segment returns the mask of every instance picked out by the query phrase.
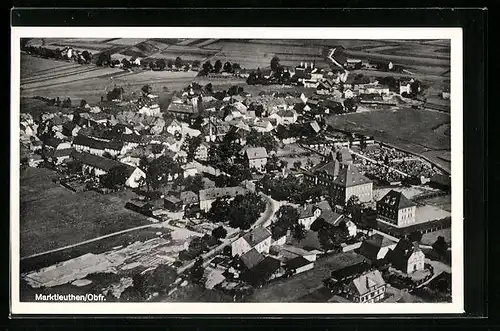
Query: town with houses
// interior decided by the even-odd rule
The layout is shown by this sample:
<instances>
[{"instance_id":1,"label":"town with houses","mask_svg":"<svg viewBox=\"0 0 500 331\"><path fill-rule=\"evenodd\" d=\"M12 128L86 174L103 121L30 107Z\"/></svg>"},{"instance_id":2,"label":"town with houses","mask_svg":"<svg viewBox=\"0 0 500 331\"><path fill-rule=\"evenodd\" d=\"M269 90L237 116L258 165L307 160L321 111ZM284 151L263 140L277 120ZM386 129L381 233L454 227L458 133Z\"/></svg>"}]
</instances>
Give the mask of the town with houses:
<instances>
[{"instance_id":1,"label":"town with houses","mask_svg":"<svg viewBox=\"0 0 500 331\"><path fill-rule=\"evenodd\" d=\"M450 113L444 105L431 105L423 96L427 86L401 64L345 56L333 48L325 50L323 65L307 58L283 66L277 54L266 67L251 68L227 61L149 61L133 56L96 55L67 46L55 50L25 45L21 56L83 66L112 67L125 71L195 72L191 81L175 91L167 84L169 101L160 100L165 91L146 81L136 89L117 84L100 95L100 102L74 101L65 96L39 95L30 98L44 107L20 113L21 225L21 298L33 302L33 293L102 293L109 302L329 302L345 303L410 302L451 302L451 178L449 164L389 141L383 133L366 134L343 124L351 116L408 109L414 112ZM449 87L438 91L439 98L449 102ZM41 222L51 222L35 232L29 228ZM46 232L62 241L40 237ZM387 73L371 76L370 71Z\"/></svg>"}]
</instances>

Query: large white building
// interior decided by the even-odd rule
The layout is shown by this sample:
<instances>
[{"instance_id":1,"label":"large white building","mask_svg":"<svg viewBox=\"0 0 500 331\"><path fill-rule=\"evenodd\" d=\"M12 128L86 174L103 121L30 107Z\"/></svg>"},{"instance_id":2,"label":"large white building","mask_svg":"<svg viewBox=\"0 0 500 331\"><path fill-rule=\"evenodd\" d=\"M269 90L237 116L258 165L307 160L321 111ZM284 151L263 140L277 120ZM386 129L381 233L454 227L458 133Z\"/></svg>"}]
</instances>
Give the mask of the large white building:
<instances>
[{"instance_id":1,"label":"large white building","mask_svg":"<svg viewBox=\"0 0 500 331\"><path fill-rule=\"evenodd\" d=\"M257 228L234 241L231 245L232 251L232 256L240 256L253 249L260 253L269 253L269 249L271 245L272 237L271 239L272 234L267 228L261 227L257 227Z\"/></svg>"}]
</instances>

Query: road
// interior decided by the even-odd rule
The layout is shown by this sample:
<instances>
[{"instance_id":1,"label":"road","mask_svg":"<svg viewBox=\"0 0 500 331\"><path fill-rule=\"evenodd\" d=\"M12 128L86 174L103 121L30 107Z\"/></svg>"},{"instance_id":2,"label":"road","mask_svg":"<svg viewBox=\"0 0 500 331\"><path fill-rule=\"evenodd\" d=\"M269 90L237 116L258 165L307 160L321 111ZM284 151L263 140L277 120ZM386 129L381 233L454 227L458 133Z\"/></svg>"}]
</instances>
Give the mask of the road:
<instances>
[{"instance_id":1,"label":"road","mask_svg":"<svg viewBox=\"0 0 500 331\"><path fill-rule=\"evenodd\" d=\"M279 203L274 200L270 197L259 191L259 193L262 197L267 200L266 209L261 215L257 221L246 231L241 233L241 235L234 237L230 239L224 239L222 243L211 250L201 256L204 262L202 267L206 267L210 261L209 259L223 250L225 247L230 245L244 234L249 232L259 226L265 227L269 225L274 214L278 207ZM191 261L190 263L178 269L178 274L180 274L191 268L194 265L195 261Z\"/></svg>"}]
</instances>

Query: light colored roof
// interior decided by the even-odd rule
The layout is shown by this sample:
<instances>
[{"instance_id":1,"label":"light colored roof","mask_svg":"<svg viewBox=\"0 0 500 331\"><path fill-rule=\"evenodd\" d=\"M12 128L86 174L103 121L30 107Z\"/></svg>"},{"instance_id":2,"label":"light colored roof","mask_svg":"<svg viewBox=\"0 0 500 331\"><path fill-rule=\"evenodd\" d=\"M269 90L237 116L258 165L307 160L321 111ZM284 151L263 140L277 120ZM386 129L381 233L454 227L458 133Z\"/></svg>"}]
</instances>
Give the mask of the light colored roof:
<instances>
[{"instance_id":1,"label":"light colored roof","mask_svg":"<svg viewBox=\"0 0 500 331\"><path fill-rule=\"evenodd\" d=\"M360 296L373 291L374 288L385 284L385 282L382 277L381 273L377 270L374 270L363 274L356 278L352 281L355 288Z\"/></svg>"},{"instance_id":2,"label":"light colored roof","mask_svg":"<svg viewBox=\"0 0 500 331\"><path fill-rule=\"evenodd\" d=\"M263 147L255 147L251 148L248 148L246 151L247 158L250 160L255 159L267 158L268 156L266 149Z\"/></svg>"},{"instance_id":3,"label":"light colored roof","mask_svg":"<svg viewBox=\"0 0 500 331\"><path fill-rule=\"evenodd\" d=\"M271 233L267 228L261 227L257 227L252 231L246 234L242 237L252 248L256 246L258 244L270 237L271 237Z\"/></svg>"}]
</instances>

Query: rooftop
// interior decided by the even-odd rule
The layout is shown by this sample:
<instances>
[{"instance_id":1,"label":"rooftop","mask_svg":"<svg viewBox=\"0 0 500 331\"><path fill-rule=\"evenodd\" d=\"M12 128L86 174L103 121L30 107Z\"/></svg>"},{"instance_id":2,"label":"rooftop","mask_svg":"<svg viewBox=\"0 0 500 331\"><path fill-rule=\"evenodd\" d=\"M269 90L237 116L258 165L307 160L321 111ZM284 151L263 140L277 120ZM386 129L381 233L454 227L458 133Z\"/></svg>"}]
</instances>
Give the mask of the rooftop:
<instances>
[{"instance_id":1,"label":"rooftop","mask_svg":"<svg viewBox=\"0 0 500 331\"><path fill-rule=\"evenodd\" d=\"M264 260L264 256L258 252L255 248L252 248L252 249L241 256L240 258L245 266L249 269L251 269L257 265L262 261Z\"/></svg>"},{"instance_id":2,"label":"rooftop","mask_svg":"<svg viewBox=\"0 0 500 331\"><path fill-rule=\"evenodd\" d=\"M355 288L360 296L361 296L374 290L376 287L381 286L386 284L382 277L381 273L377 270L373 270L365 273L359 276L352 281Z\"/></svg>"},{"instance_id":3,"label":"rooftop","mask_svg":"<svg viewBox=\"0 0 500 331\"><path fill-rule=\"evenodd\" d=\"M378 201L379 204L391 207L392 208L397 208L398 210L411 207L416 206L416 204L407 198L405 196L402 192L394 191L396 190L391 190L383 197Z\"/></svg>"},{"instance_id":4,"label":"rooftop","mask_svg":"<svg viewBox=\"0 0 500 331\"><path fill-rule=\"evenodd\" d=\"M340 169L338 177L334 181L334 183L342 187L350 187L371 183L373 182L367 178L360 173L354 166L350 165L345 165Z\"/></svg>"},{"instance_id":5,"label":"rooftop","mask_svg":"<svg viewBox=\"0 0 500 331\"><path fill-rule=\"evenodd\" d=\"M267 158L268 156L266 149L263 147L255 147L251 148L248 148L246 151L247 158L250 160L255 159Z\"/></svg>"},{"instance_id":6,"label":"rooftop","mask_svg":"<svg viewBox=\"0 0 500 331\"><path fill-rule=\"evenodd\" d=\"M257 227L252 231L244 235L243 238L251 247L255 247L256 245L270 237L271 237L271 233L267 228L261 227Z\"/></svg>"}]
</instances>

